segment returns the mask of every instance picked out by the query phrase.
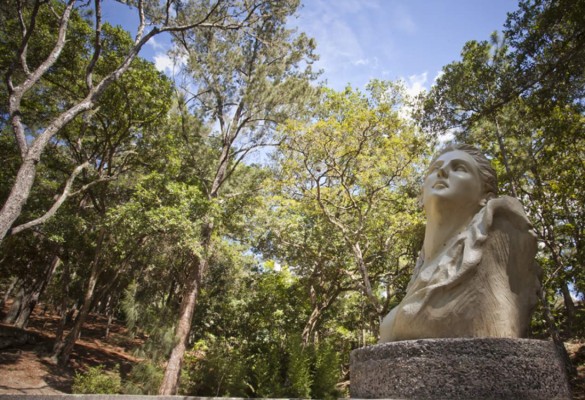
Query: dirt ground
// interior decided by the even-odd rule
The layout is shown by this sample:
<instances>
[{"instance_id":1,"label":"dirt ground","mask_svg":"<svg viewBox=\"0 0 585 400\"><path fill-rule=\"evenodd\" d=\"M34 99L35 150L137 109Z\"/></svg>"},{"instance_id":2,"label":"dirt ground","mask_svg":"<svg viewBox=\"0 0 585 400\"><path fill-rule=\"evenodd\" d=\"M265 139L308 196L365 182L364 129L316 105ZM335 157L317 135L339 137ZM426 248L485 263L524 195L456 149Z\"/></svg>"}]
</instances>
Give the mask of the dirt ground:
<instances>
[{"instance_id":1,"label":"dirt ground","mask_svg":"<svg viewBox=\"0 0 585 400\"><path fill-rule=\"evenodd\" d=\"M143 342L138 338L130 340L124 327L119 323L111 324L109 338L105 339L106 320L97 316L90 316L89 321L84 325L81 338L77 343L71 356L69 365L65 368L58 366L49 358L58 321L56 316L37 311L33 314L29 327L24 331L0 323L0 396L4 394L16 394L45 395L70 393L75 371L82 371L91 366L102 365L108 370L119 364L122 375L129 372L133 365L140 360L133 356L131 351ZM574 400L585 400L585 340L565 344L578 373L572 381Z\"/></svg>"},{"instance_id":2,"label":"dirt ground","mask_svg":"<svg viewBox=\"0 0 585 400\"><path fill-rule=\"evenodd\" d=\"M109 336L105 338L107 320L92 315L82 329L81 337L76 344L67 367L59 367L50 357L58 320L56 316L36 311L33 315L29 326L24 332L0 323L0 337L8 346L0 348L0 394L40 394L44 395L70 393L75 371L83 371L92 366L103 365L107 370L119 364L121 372L128 372L139 359L132 356L132 349L142 344L140 339L129 340L124 327L115 321L111 326Z\"/></svg>"}]
</instances>

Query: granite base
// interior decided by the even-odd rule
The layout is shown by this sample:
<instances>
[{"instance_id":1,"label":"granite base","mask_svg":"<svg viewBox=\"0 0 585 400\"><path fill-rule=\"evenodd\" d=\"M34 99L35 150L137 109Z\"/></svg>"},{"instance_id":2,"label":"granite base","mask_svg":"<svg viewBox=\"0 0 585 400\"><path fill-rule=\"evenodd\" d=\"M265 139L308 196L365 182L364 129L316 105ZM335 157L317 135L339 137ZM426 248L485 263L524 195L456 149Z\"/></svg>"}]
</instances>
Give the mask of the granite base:
<instances>
[{"instance_id":1,"label":"granite base","mask_svg":"<svg viewBox=\"0 0 585 400\"><path fill-rule=\"evenodd\" d=\"M542 340L497 338L462 338L458 339L435 339L413 340L386 343L355 350L350 354L350 397L367 399L376 398L409 399L425 400L430 399L499 399L532 400L571 399L567 376L562 362L554 343Z\"/></svg>"}]
</instances>

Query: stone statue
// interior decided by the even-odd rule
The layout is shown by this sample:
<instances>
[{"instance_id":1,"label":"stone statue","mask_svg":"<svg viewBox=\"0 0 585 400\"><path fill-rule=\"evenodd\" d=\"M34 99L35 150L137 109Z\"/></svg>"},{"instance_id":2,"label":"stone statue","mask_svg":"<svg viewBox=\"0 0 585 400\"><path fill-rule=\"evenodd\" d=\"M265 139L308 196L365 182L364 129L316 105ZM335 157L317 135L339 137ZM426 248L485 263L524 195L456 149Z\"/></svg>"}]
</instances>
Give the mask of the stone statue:
<instances>
[{"instance_id":1,"label":"stone statue","mask_svg":"<svg viewBox=\"0 0 585 400\"><path fill-rule=\"evenodd\" d=\"M536 249L536 239L519 200L506 196L497 197L497 180L495 171L487 158L471 145L451 144L441 150L431 163L423 184L422 199L427 221L423 247L404 298L382 321L380 331L380 342L430 338L493 337L521 338L527 335L532 311L536 303L540 286L540 271L534 260Z\"/></svg>"}]
</instances>

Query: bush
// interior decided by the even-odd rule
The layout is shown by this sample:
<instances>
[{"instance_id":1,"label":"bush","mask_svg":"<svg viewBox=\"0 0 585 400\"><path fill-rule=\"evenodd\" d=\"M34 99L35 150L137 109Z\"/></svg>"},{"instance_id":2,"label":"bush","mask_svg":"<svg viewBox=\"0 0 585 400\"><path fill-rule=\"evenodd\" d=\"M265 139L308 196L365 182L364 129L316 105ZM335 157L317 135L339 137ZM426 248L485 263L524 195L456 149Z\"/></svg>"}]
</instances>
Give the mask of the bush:
<instances>
[{"instance_id":1,"label":"bush","mask_svg":"<svg viewBox=\"0 0 585 400\"><path fill-rule=\"evenodd\" d=\"M123 391L126 394L132 394L136 395L140 394L145 395L154 395L158 394L158 390L163 379L164 371L162 368L149 361L145 361L135 365L125 380Z\"/></svg>"},{"instance_id":2,"label":"bush","mask_svg":"<svg viewBox=\"0 0 585 400\"><path fill-rule=\"evenodd\" d=\"M75 394L116 394L120 393L121 387L121 380L119 372L119 367L117 367L112 371L106 371L103 366L97 366L95 367L91 367L84 373L76 373L73 379L72 392Z\"/></svg>"},{"instance_id":3,"label":"bush","mask_svg":"<svg viewBox=\"0 0 585 400\"><path fill-rule=\"evenodd\" d=\"M295 337L290 340L288 347L289 361L287 371L287 379L289 386L289 392L288 396L299 398L307 398L311 397L311 358L309 352L309 348L303 348L300 338Z\"/></svg>"},{"instance_id":4,"label":"bush","mask_svg":"<svg viewBox=\"0 0 585 400\"><path fill-rule=\"evenodd\" d=\"M324 344L317 347L315 351L315 369L311 393L313 397L323 399L335 399L341 396L336 388L336 386L340 378L340 366L341 362L338 354L332 346L328 344Z\"/></svg>"}]
</instances>

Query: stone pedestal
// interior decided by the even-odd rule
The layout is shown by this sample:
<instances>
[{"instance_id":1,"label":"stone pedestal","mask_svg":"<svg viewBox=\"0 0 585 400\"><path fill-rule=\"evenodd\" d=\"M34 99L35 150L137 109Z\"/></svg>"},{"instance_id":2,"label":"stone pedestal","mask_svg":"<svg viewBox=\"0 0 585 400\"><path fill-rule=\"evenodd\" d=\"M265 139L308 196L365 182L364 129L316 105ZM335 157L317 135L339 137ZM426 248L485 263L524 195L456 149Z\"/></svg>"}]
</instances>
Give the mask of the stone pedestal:
<instances>
[{"instance_id":1,"label":"stone pedestal","mask_svg":"<svg viewBox=\"0 0 585 400\"><path fill-rule=\"evenodd\" d=\"M422 399L497 399L532 400L571 399L565 368L553 343L541 340L497 338L461 338L456 339L428 339L391 342L354 350L350 356L350 390L352 398Z\"/></svg>"}]
</instances>

